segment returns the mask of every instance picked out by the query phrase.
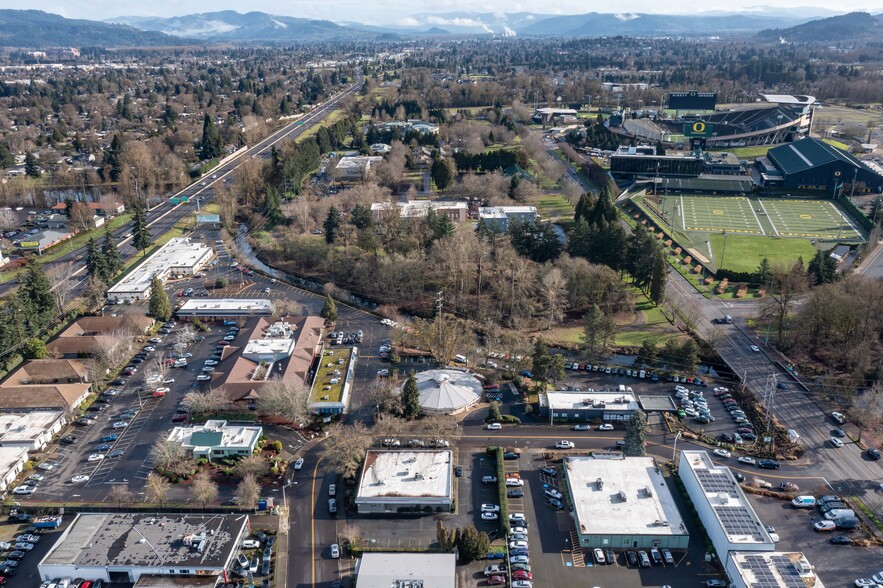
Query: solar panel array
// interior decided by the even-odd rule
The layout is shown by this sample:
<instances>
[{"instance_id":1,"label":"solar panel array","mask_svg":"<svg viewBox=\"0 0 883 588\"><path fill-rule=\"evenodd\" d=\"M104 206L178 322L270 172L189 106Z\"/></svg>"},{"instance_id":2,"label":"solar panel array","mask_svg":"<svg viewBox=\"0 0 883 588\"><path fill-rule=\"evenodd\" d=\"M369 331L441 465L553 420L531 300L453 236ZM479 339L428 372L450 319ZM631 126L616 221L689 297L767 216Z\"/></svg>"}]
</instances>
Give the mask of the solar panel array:
<instances>
[{"instance_id":1,"label":"solar panel array","mask_svg":"<svg viewBox=\"0 0 883 588\"><path fill-rule=\"evenodd\" d=\"M796 567L788 556L771 556L768 563L765 557L754 555L744 556L744 561L740 566L752 571L756 580L751 584L751 588L805 588L805 584ZM770 563L775 567L778 577L771 568Z\"/></svg>"},{"instance_id":2,"label":"solar panel array","mask_svg":"<svg viewBox=\"0 0 883 588\"><path fill-rule=\"evenodd\" d=\"M763 537L762 528L758 521L746 507L742 506L713 506L714 510L725 532L729 535L740 535L749 536L758 542L763 541Z\"/></svg>"},{"instance_id":3,"label":"solar panel array","mask_svg":"<svg viewBox=\"0 0 883 588\"><path fill-rule=\"evenodd\" d=\"M738 499L739 495L737 491L735 482L725 474L720 472L713 472L701 469L694 471L704 492L709 493L727 493L730 497Z\"/></svg>"}]
</instances>

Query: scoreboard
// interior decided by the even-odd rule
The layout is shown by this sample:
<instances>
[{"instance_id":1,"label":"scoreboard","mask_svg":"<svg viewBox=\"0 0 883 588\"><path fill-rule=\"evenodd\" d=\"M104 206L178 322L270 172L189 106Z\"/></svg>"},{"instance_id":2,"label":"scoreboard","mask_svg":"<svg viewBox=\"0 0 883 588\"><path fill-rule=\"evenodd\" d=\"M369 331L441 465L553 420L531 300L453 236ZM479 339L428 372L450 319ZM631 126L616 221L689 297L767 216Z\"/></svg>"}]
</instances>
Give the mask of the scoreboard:
<instances>
[{"instance_id":1,"label":"scoreboard","mask_svg":"<svg viewBox=\"0 0 883 588\"><path fill-rule=\"evenodd\" d=\"M668 108L674 110L704 110L711 111L715 109L717 96L716 93L705 93L694 91L689 92L671 93L668 96Z\"/></svg>"}]
</instances>

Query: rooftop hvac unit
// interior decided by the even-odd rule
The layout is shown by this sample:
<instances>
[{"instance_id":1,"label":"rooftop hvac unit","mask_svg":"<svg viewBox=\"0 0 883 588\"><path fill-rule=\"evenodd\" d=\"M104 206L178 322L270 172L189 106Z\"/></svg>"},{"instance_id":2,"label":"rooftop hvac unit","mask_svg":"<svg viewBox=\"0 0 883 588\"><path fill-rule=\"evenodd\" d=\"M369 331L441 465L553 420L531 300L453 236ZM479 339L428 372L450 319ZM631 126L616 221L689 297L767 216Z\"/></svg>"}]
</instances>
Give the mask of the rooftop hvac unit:
<instances>
[{"instance_id":1,"label":"rooftop hvac unit","mask_svg":"<svg viewBox=\"0 0 883 588\"><path fill-rule=\"evenodd\" d=\"M603 482L602 478L598 477L596 481L597 489L599 490L603 490Z\"/></svg>"},{"instance_id":2,"label":"rooftop hvac unit","mask_svg":"<svg viewBox=\"0 0 883 588\"><path fill-rule=\"evenodd\" d=\"M645 493L647 497L653 497L653 492L652 490L649 486L644 488Z\"/></svg>"},{"instance_id":3,"label":"rooftop hvac unit","mask_svg":"<svg viewBox=\"0 0 883 588\"><path fill-rule=\"evenodd\" d=\"M721 504L725 505L729 503L729 494L725 492L721 492L717 494L717 497L720 503Z\"/></svg>"},{"instance_id":4,"label":"rooftop hvac unit","mask_svg":"<svg viewBox=\"0 0 883 588\"><path fill-rule=\"evenodd\" d=\"M619 499L623 502L627 502L627 496L626 494L622 489L618 494Z\"/></svg>"}]
</instances>

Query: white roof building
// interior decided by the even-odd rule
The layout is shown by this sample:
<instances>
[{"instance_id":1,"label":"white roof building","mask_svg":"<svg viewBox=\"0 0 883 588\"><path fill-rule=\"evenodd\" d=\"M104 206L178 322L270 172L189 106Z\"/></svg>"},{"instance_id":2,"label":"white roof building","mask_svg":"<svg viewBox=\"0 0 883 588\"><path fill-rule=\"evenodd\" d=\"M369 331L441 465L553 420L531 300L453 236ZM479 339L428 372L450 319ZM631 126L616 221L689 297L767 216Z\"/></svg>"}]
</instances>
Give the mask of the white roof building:
<instances>
[{"instance_id":1,"label":"white roof building","mask_svg":"<svg viewBox=\"0 0 883 588\"><path fill-rule=\"evenodd\" d=\"M538 217L537 209L533 206L497 206L495 207L481 207L479 210L479 217L492 228L499 231L505 232L512 221L529 222L535 221Z\"/></svg>"},{"instance_id":2,"label":"white roof building","mask_svg":"<svg viewBox=\"0 0 883 588\"><path fill-rule=\"evenodd\" d=\"M35 411L24 413L0 413L0 447L21 447L31 451L42 451L46 446L65 424L66 420L62 411Z\"/></svg>"},{"instance_id":3,"label":"white roof building","mask_svg":"<svg viewBox=\"0 0 883 588\"><path fill-rule=\"evenodd\" d=\"M355 502L359 513L382 513L393 514L403 512L449 512L452 504L452 453L448 450L369 450L366 456Z\"/></svg>"},{"instance_id":4,"label":"white roof building","mask_svg":"<svg viewBox=\"0 0 883 588\"><path fill-rule=\"evenodd\" d=\"M383 161L383 156L346 156L340 158L336 166L336 170L340 178L346 180L366 179L373 165L377 165Z\"/></svg>"},{"instance_id":5,"label":"white roof building","mask_svg":"<svg viewBox=\"0 0 883 588\"><path fill-rule=\"evenodd\" d=\"M431 209L437 213L447 215L453 222L465 222L468 218L468 203L461 201L446 201L438 200L434 201L426 200L413 200L411 201L394 203L399 209L402 218L425 218ZM372 214L376 216L390 209L394 205L389 202L376 202L371 205Z\"/></svg>"},{"instance_id":6,"label":"white roof building","mask_svg":"<svg viewBox=\"0 0 883 588\"><path fill-rule=\"evenodd\" d=\"M728 467L715 464L706 451L681 451L679 465L679 474L703 524L721 561L725 561L731 551L772 551L776 548L772 539Z\"/></svg>"},{"instance_id":7,"label":"white roof building","mask_svg":"<svg viewBox=\"0 0 883 588\"><path fill-rule=\"evenodd\" d=\"M179 318L193 317L204 318L243 317L254 316L267 316L272 315L274 308L272 301L268 299L227 299L205 298L190 298L175 312Z\"/></svg>"},{"instance_id":8,"label":"white roof building","mask_svg":"<svg viewBox=\"0 0 883 588\"><path fill-rule=\"evenodd\" d=\"M174 427L167 440L180 443L187 450L192 452L195 458L203 457L210 460L232 456L247 456L252 454L262 434L262 426L228 426L227 421L219 420L209 420L203 425L198 425L190 427Z\"/></svg>"},{"instance_id":9,"label":"white roof building","mask_svg":"<svg viewBox=\"0 0 883 588\"><path fill-rule=\"evenodd\" d=\"M568 486L574 507L574 513L581 546L591 548L599 547L616 549L662 547L674 549L686 549L689 542L689 535L673 497L655 460L650 457L624 457L620 452L590 456L564 457L564 469Z\"/></svg>"},{"instance_id":10,"label":"white roof building","mask_svg":"<svg viewBox=\"0 0 883 588\"><path fill-rule=\"evenodd\" d=\"M149 296L150 285L153 277L156 276L164 283L171 275L192 275L196 273L213 258L214 253L210 247L204 243L194 242L189 238L174 238L164 245L134 270L108 290L108 298L119 302L143 300Z\"/></svg>"},{"instance_id":11,"label":"white roof building","mask_svg":"<svg viewBox=\"0 0 883 588\"><path fill-rule=\"evenodd\" d=\"M25 447L0 447L0 492L5 492L11 489L10 487L19 474L23 471L24 465L28 460L28 451Z\"/></svg>"},{"instance_id":12,"label":"white roof building","mask_svg":"<svg viewBox=\"0 0 883 588\"><path fill-rule=\"evenodd\" d=\"M473 406L480 400L483 390L481 382L471 374L458 370L440 369L421 372L415 375L419 392L419 401L421 409L424 413L430 414L434 413L451 415L459 413Z\"/></svg>"},{"instance_id":13,"label":"white roof building","mask_svg":"<svg viewBox=\"0 0 883 588\"><path fill-rule=\"evenodd\" d=\"M627 421L640 406L632 392L591 392L569 391L551 391L540 395L540 411L550 418L551 422L584 422L599 419L606 421Z\"/></svg>"},{"instance_id":14,"label":"white roof building","mask_svg":"<svg viewBox=\"0 0 883 588\"><path fill-rule=\"evenodd\" d=\"M395 553L365 552L358 563L356 573L356 588L456 588L456 557L454 553Z\"/></svg>"}]
</instances>

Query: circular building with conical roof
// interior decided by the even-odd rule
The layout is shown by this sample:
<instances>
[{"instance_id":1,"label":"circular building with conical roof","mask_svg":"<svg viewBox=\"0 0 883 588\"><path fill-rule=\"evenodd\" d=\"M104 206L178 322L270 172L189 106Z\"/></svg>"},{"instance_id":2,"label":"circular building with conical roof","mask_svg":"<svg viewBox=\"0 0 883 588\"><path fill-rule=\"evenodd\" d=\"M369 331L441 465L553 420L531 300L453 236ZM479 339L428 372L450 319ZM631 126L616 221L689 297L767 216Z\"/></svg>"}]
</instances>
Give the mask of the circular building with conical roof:
<instances>
[{"instance_id":1,"label":"circular building with conical roof","mask_svg":"<svg viewBox=\"0 0 883 588\"><path fill-rule=\"evenodd\" d=\"M425 371L415 374L419 395L419 402L422 412L426 414L445 414L452 415L460 413L475 405L481 398L483 390L481 382L471 374L459 370L443 369Z\"/></svg>"}]
</instances>

